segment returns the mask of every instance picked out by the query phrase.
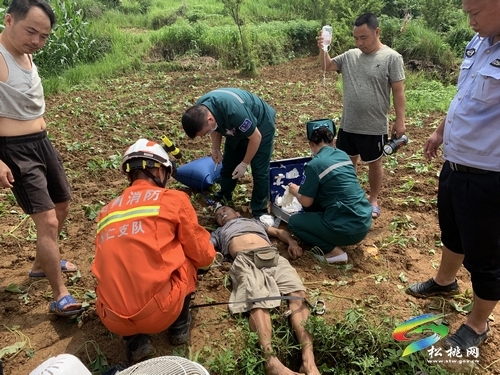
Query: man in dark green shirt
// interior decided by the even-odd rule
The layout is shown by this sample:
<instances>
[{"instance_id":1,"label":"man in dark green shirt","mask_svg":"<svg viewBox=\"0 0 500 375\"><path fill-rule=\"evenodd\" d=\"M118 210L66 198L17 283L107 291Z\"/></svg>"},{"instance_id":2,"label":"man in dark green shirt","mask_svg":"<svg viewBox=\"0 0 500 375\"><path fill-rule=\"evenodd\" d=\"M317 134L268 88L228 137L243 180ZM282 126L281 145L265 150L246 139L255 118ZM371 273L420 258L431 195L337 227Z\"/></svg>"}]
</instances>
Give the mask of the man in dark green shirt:
<instances>
[{"instance_id":1,"label":"man in dark green shirt","mask_svg":"<svg viewBox=\"0 0 500 375\"><path fill-rule=\"evenodd\" d=\"M269 177L269 168L273 147L275 128L275 110L263 100L257 96L244 90L233 88L220 88L212 91L202 96L195 105L187 110L182 117L182 126L187 135L191 138L210 134L212 142L212 158L216 164L222 162L221 175L221 190L215 194L215 200L232 202L232 193L236 186L238 179L244 176L247 167L250 163L253 180L253 188L251 202L252 215L257 218L268 212L267 207L270 186ZM221 151L222 135L226 137L223 155Z\"/></svg>"}]
</instances>

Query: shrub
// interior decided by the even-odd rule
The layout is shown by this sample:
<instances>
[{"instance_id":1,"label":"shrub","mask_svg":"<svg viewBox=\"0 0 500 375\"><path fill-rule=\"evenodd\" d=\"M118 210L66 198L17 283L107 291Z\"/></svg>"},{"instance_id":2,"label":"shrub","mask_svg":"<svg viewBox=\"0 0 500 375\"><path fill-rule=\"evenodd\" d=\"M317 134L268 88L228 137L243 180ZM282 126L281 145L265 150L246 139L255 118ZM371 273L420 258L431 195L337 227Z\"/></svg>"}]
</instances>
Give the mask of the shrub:
<instances>
[{"instance_id":1,"label":"shrub","mask_svg":"<svg viewBox=\"0 0 500 375\"><path fill-rule=\"evenodd\" d=\"M420 9L420 0L392 0L390 1L386 1L381 13L390 17L401 18L405 17L405 15L409 13L414 17L418 17Z\"/></svg>"},{"instance_id":2,"label":"shrub","mask_svg":"<svg viewBox=\"0 0 500 375\"><path fill-rule=\"evenodd\" d=\"M429 27L436 31L443 32L447 32L460 22L465 17L460 7L455 4L454 0L421 0L422 2L420 11L423 19Z\"/></svg>"},{"instance_id":3,"label":"shrub","mask_svg":"<svg viewBox=\"0 0 500 375\"><path fill-rule=\"evenodd\" d=\"M108 7L107 5L102 2L93 0L76 0L75 4L78 8L82 10L84 15L84 19L97 19L102 16Z\"/></svg>"},{"instance_id":4,"label":"shrub","mask_svg":"<svg viewBox=\"0 0 500 375\"><path fill-rule=\"evenodd\" d=\"M151 5L152 0L121 0L120 3L120 9L123 13L128 14L146 14L148 11Z\"/></svg>"},{"instance_id":5,"label":"shrub","mask_svg":"<svg viewBox=\"0 0 500 375\"><path fill-rule=\"evenodd\" d=\"M446 42L450 45L455 56L459 57L463 57L464 51L467 44L472 38L476 33L469 27L467 19L465 19L453 28L446 34L445 38Z\"/></svg>"},{"instance_id":6,"label":"shrub","mask_svg":"<svg viewBox=\"0 0 500 375\"><path fill-rule=\"evenodd\" d=\"M395 49L406 59L412 59L428 61L442 66L445 70L449 70L453 66L455 61L455 57L449 45L445 43L437 32L425 27L422 22L414 21L408 24L405 31L401 35L395 42Z\"/></svg>"},{"instance_id":7,"label":"shrub","mask_svg":"<svg viewBox=\"0 0 500 375\"><path fill-rule=\"evenodd\" d=\"M379 22L381 31L380 38L381 42L387 45L392 48L395 44L397 39L401 36L401 29L403 24L402 20L394 17L389 17L384 15L379 18Z\"/></svg>"},{"instance_id":8,"label":"shrub","mask_svg":"<svg viewBox=\"0 0 500 375\"><path fill-rule=\"evenodd\" d=\"M151 43L160 50L163 57L167 60L173 60L176 56L184 54L190 49L191 41L196 40L197 36L195 28L186 21L181 19L179 19L176 23L170 26L161 28L158 32L151 34Z\"/></svg>"},{"instance_id":9,"label":"shrub","mask_svg":"<svg viewBox=\"0 0 500 375\"><path fill-rule=\"evenodd\" d=\"M175 24L161 29L151 35L151 42L165 60L170 61L186 53L210 56L221 61L222 66L230 68L242 68L242 64L251 65L251 61L255 56L258 60L258 65L277 64L286 60L291 56L302 56L317 53L316 36L321 24L315 21L306 21L274 22L247 26L243 32L243 36L250 48L251 58L244 58L239 31L235 25L212 27L203 22L192 24L180 18Z\"/></svg>"}]
</instances>

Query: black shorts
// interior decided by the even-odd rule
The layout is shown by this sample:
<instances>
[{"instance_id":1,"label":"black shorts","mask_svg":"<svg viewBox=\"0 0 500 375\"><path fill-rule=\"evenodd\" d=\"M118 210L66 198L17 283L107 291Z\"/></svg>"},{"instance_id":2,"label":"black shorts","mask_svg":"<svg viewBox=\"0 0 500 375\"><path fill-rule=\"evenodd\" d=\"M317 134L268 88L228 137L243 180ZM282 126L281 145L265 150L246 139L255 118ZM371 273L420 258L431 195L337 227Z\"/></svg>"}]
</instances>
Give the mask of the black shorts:
<instances>
[{"instance_id":1,"label":"black shorts","mask_svg":"<svg viewBox=\"0 0 500 375\"><path fill-rule=\"evenodd\" d=\"M383 135L368 135L345 132L343 129L339 129L336 143L336 147L345 152L351 157L360 156L362 161L368 163L378 160L383 154L383 145L387 142L388 138L387 134Z\"/></svg>"},{"instance_id":2,"label":"black shorts","mask_svg":"<svg viewBox=\"0 0 500 375\"><path fill-rule=\"evenodd\" d=\"M62 161L58 153L52 145L47 136L46 130L39 133L12 137L0 137L0 158L11 170L15 181L12 190L19 205L27 215L46 211L54 208L56 203L62 203L70 200L70 185L64 171Z\"/></svg>"},{"instance_id":3,"label":"black shorts","mask_svg":"<svg viewBox=\"0 0 500 375\"><path fill-rule=\"evenodd\" d=\"M476 174L468 172L453 171L447 160L442 169L439 179L438 202L438 212L442 243L452 252L465 255L463 265L470 272L473 290L480 299L496 301L500 300L500 172L490 172L486 174Z\"/></svg>"}]
</instances>

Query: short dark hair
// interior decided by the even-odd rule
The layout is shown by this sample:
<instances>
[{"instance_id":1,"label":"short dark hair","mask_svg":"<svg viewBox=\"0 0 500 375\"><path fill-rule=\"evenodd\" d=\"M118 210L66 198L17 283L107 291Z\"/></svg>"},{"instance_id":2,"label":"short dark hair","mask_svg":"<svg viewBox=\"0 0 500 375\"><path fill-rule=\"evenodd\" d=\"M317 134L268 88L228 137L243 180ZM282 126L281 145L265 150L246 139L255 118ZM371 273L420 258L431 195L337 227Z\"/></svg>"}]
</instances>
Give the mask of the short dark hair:
<instances>
[{"instance_id":1,"label":"short dark hair","mask_svg":"<svg viewBox=\"0 0 500 375\"><path fill-rule=\"evenodd\" d=\"M196 105L189 108L183 115L181 120L183 129L190 139L194 139L198 133L202 130L206 122L206 118L208 113L208 108L202 105Z\"/></svg>"},{"instance_id":2,"label":"short dark hair","mask_svg":"<svg viewBox=\"0 0 500 375\"><path fill-rule=\"evenodd\" d=\"M367 25L369 29L374 30L375 30L379 27L379 23L378 19L376 15L372 13L366 13L361 15L354 21L354 26L361 26L365 24Z\"/></svg>"},{"instance_id":3,"label":"short dark hair","mask_svg":"<svg viewBox=\"0 0 500 375\"><path fill-rule=\"evenodd\" d=\"M321 143L322 142L329 144L333 142L334 136L334 135L331 130L326 127L327 126L323 126L318 128L313 131L309 140L313 143L317 145Z\"/></svg>"},{"instance_id":4,"label":"short dark hair","mask_svg":"<svg viewBox=\"0 0 500 375\"><path fill-rule=\"evenodd\" d=\"M48 17L50 21L51 25L51 29L55 25L56 21L56 17L54 12L52 8L43 0L13 0L8 9L6 14L11 14L15 19L16 21L25 19L29 11L33 7L37 7L43 11Z\"/></svg>"}]
</instances>

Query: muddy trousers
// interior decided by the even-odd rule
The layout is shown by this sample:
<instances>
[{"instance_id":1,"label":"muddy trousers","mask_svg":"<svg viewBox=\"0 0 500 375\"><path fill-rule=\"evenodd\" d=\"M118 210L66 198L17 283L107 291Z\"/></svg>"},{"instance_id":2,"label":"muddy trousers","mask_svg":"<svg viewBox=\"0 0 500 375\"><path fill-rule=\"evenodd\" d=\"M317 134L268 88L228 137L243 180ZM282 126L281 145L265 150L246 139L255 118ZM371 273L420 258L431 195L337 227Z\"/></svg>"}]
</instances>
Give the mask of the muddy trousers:
<instances>
[{"instance_id":1,"label":"muddy trousers","mask_svg":"<svg viewBox=\"0 0 500 375\"><path fill-rule=\"evenodd\" d=\"M362 241L366 236L368 231L361 233L350 235L337 232L325 224L322 219L323 213L321 212L306 212L304 213L298 213L291 216L288 223L288 226L291 232L301 240L306 242L313 246L317 246L322 250L324 254L328 253L333 250L336 246L347 246L356 244Z\"/></svg>"},{"instance_id":2,"label":"muddy trousers","mask_svg":"<svg viewBox=\"0 0 500 375\"><path fill-rule=\"evenodd\" d=\"M272 133L262 134L261 142L258 150L250 164L253 180L253 188L250 206L254 217L269 213L267 207L270 191L270 181L269 170L274 141L274 128ZM246 152L248 144L248 138L237 142L227 139L225 143L221 173L221 178L220 182L221 190L215 194L215 200L225 200L231 202L233 197L233 192L236 187L238 180L232 178L232 174L235 168L242 162Z\"/></svg>"}]
</instances>

